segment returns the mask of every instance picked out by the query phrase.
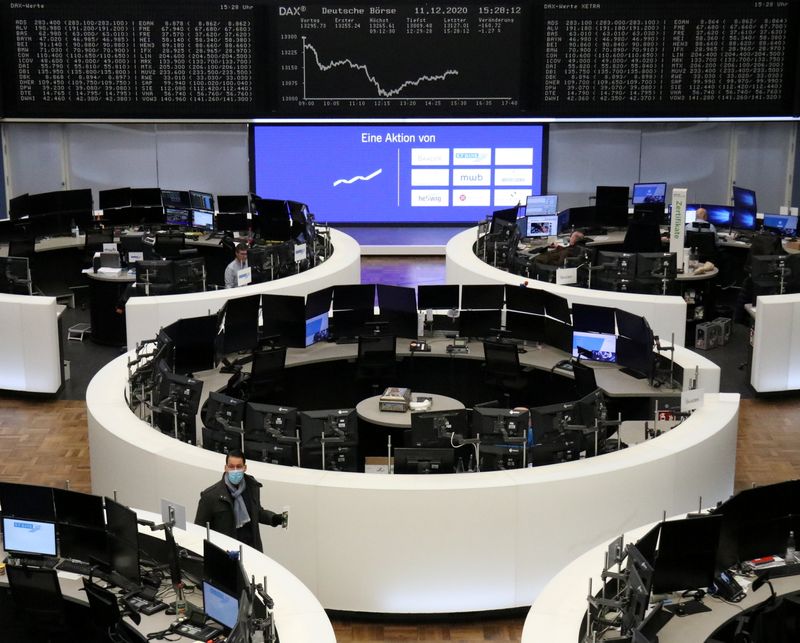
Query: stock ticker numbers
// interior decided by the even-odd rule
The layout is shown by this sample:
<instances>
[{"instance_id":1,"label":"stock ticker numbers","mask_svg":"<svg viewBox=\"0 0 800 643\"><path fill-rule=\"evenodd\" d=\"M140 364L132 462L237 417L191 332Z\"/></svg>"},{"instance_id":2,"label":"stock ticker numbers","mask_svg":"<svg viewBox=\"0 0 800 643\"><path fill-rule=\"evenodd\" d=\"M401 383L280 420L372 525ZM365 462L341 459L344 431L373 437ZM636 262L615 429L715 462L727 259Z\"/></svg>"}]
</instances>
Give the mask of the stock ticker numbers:
<instances>
[{"instance_id":1,"label":"stock ticker numbers","mask_svg":"<svg viewBox=\"0 0 800 643\"><path fill-rule=\"evenodd\" d=\"M539 109L546 114L590 114L600 112L611 115L758 115L791 114L795 107L795 70L797 59L796 2L736 1L723 3L622 1L587 3L554 2L544 4L541 29L544 48L540 68L542 82Z\"/></svg>"},{"instance_id":2,"label":"stock ticker numbers","mask_svg":"<svg viewBox=\"0 0 800 643\"><path fill-rule=\"evenodd\" d=\"M277 112L287 114L361 114L378 115L521 114L521 88L527 57L520 47L528 13L523 5L509 5L380 3L375 5L330 3L278 8L275 29L277 75Z\"/></svg>"},{"instance_id":3,"label":"stock ticker numbers","mask_svg":"<svg viewBox=\"0 0 800 643\"><path fill-rule=\"evenodd\" d=\"M45 1L8 3L3 6L4 86L6 112L19 116L127 117L140 116L248 115L262 109L255 52L260 25L253 5L192 3L174 5L145 2L96 4Z\"/></svg>"}]
</instances>

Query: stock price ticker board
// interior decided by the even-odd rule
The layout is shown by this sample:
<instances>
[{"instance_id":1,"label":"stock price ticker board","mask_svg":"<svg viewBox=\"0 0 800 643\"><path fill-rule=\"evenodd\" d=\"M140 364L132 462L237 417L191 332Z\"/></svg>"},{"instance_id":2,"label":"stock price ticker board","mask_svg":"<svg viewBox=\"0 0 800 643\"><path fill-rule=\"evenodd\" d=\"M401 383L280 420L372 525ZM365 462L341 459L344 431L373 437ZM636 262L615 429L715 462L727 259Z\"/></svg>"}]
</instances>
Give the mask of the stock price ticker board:
<instances>
[{"instance_id":1,"label":"stock price ticker board","mask_svg":"<svg viewBox=\"0 0 800 643\"><path fill-rule=\"evenodd\" d=\"M211 3L194 0L179 3L145 1L80 2L76 0L33 0L1 4L4 112L9 116L93 118L170 117L248 117L264 110L267 83L261 50L264 45L265 8L252 4Z\"/></svg>"},{"instance_id":2,"label":"stock price ticker board","mask_svg":"<svg viewBox=\"0 0 800 643\"><path fill-rule=\"evenodd\" d=\"M798 115L798 0L612 0L588 1L546 0L428 3L394 0L372 3L257 0L247 3L222 3L209 0L114 0L104 3L73 0L0 0L0 33L2 37L2 116L21 118L153 118L202 119L392 117L621 117L704 117L789 116Z\"/></svg>"},{"instance_id":3,"label":"stock price ticker board","mask_svg":"<svg viewBox=\"0 0 800 643\"><path fill-rule=\"evenodd\" d=\"M273 31L277 72L276 111L289 114L338 114L401 115L405 114L454 115L473 114L520 115L524 101L523 90L529 66L523 39L530 25L529 4L467 3L456 4L380 2L373 4L306 4L292 8L280 7Z\"/></svg>"}]
</instances>

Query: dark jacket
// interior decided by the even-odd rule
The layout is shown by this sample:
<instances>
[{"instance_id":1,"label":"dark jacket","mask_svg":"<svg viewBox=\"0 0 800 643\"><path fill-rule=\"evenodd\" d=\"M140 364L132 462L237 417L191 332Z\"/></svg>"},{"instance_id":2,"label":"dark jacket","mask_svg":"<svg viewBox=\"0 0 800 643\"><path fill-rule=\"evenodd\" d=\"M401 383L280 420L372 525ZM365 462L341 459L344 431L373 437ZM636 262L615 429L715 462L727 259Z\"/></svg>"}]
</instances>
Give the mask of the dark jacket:
<instances>
[{"instance_id":1,"label":"dark jacket","mask_svg":"<svg viewBox=\"0 0 800 643\"><path fill-rule=\"evenodd\" d=\"M221 480L201 492L195 519L195 523L202 526L210 522L210 528L232 538L237 539L237 530L234 516L233 501L224 480L224 474ZM281 514L261 508L260 497L260 489L262 485L252 476L245 474L246 489L243 496L251 521L245 526L252 528L252 540L254 548L263 551L259 528L259 523L275 526L281 525Z\"/></svg>"}]
</instances>

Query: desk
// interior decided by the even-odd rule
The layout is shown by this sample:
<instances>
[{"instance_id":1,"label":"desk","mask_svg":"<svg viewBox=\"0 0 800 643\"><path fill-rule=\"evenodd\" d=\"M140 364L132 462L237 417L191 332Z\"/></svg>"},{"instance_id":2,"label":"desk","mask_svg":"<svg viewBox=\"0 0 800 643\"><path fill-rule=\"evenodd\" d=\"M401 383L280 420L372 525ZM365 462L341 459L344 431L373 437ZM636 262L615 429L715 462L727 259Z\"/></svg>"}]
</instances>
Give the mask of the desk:
<instances>
[{"instance_id":1,"label":"desk","mask_svg":"<svg viewBox=\"0 0 800 643\"><path fill-rule=\"evenodd\" d=\"M249 576L255 576L257 582L262 582L266 575L268 582L267 590L275 603L275 622L281 643L335 643L335 636L331 624L320 603L308 589L286 569L257 550L244 546L243 564ZM206 529L187 523L187 530L175 528L173 532L177 545L202 556ZM86 603L85 593L80 590L83 582L73 574L59 573L62 592L67 599ZM151 616L142 615L142 621L138 628L143 634L166 628L176 618L160 612ZM238 550L241 543L216 532L211 532L211 542L227 550ZM160 525L161 515L136 509L138 517ZM139 526L139 532L163 539L163 532L152 532L144 526ZM202 599L193 595L188 599L194 603L201 603ZM7 577L0 577L0 585L8 586ZM184 637L171 637L170 640L191 640Z\"/></svg>"},{"instance_id":2,"label":"desk","mask_svg":"<svg viewBox=\"0 0 800 643\"><path fill-rule=\"evenodd\" d=\"M412 411L398 412L379 411L380 394L363 400L356 407L356 414L362 419L372 424L393 428L411 428L411 421ZM432 398L431 406L423 411L436 411L465 409L464 404L453 398L442 395L425 393L414 393L410 396L412 401L418 396L426 396Z\"/></svg>"},{"instance_id":3,"label":"desk","mask_svg":"<svg viewBox=\"0 0 800 643\"><path fill-rule=\"evenodd\" d=\"M608 543L603 543L581 555L554 576L538 596L526 618L520 643L576 643L582 634L581 623L587 611L588 580L592 579L592 585L597 591L601 586L601 575ZM719 627L745 610L758 605L770 596L769 587L765 585L755 593L748 590L747 596L741 602L732 604L707 596L703 600L704 604L711 607L711 611L684 617L673 617L664 628L658 632L659 643L703 643ZM775 579L771 581L779 596L800 590L800 576ZM653 523L624 533L624 543L633 543L652 527Z\"/></svg>"},{"instance_id":4,"label":"desk","mask_svg":"<svg viewBox=\"0 0 800 643\"><path fill-rule=\"evenodd\" d=\"M644 316L648 321L655 334L663 338L669 338L673 334L677 345L684 345L686 330L686 304L680 296L648 295L599 291L569 286L563 286L527 279L488 265L475 254L473 247L477 237L477 228L472 228L455 235L448 243L446 249L446 280L448 284L504 284L519 285L525 282L528 287L544 290L566 298L570 304L578 303L605 306L612 305L637 315Z\"/></svg>"},{"instance_id":5,"label":"desk","mask_svg":"<svg viewBox=\"0 0 800 643\"><path fill-rule=\"evenodd\" d=\"M727 498L733 489L739 395L706 394L704 406L680 426L657 439L596 458L521 470L429 476L364 474L311 470L252 462L247 471L263 484L262 498L265 508L290 507L291 531L261 529L266 551L309 587L327 609L380 613L447 613L514 608L530 605L549 578L581 552L630 528L657 519L664 509L671 515L694 508L699 494L710 503ZM156 510L166 489L172 500L195 508L200 490L219 478L225 456L181 443L153 429L130 412L124 399L128 354L108 363L91 381L86 395L93 493L110 494L116 488L127 503ZM289 350L287 361L338 359L346 349L355 357L356 347L321 344L308 351ZM685 364L700 357L677 346L675 356ZM704 367L708 391L720 372ZM529 351L520 357L532 360L540 351ZM480 360L476 350L468 357ZM609 384L617 377L609 373Z\"/></svg>"},{"instance_id":6,"label":"desk","mask_svg":"<svg viewBox=\"0 0 800 643\"><path fill-rule=\"evenodd\" d=\"M800 294L759 296L754 313L755 317L752 340L752 363L749 382L758 393L800 389L800 361L797 357L800 353Z\"/></svg>"},{"instance_id":7,"label":"desk","mask_svg":"<svg viewBox=\"0 0 800 643\"><path fill-rule=\"evenodd\" d=\"M180 319L216 313L229 298L265 293L302 296L329 286L360 283L360 249L358 243L349 236L334 229L329 229L333 251L330 257L320 265L304 272L275 280L233 289L184 294L132 298L126 305L127 348L133 349L137 343L155 337L160 329Z\"/></svg>"}]
</instances>

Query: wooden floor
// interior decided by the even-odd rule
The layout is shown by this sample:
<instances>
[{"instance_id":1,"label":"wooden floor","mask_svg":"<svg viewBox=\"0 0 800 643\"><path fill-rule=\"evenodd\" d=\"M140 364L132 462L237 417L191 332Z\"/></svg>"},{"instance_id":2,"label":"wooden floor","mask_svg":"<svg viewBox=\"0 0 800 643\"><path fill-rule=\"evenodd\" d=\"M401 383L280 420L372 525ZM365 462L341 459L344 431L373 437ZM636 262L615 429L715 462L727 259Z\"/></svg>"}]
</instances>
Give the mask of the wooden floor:
<instances>
[{"instance_id":1,"label":"wooden floor","mask_svg":"<svg viewBox=\"0 0 800 643\"><path fill-rule=\"evenodd\" d=\"M59 486L69 479L71 489L91 491L85 402L79 401L44 401L0 395L0 480ZM800 477L800 397L743 400L741 405L735 482L736 490ZM524 617L502 619L449 619L423 623L401 622L397 619L376 621L332 619L338 641L378 642L385 641L520 641ZM374 260L378 270L387 265L382 283L405 285L408 273L401 274L393 264L384 260ZM413 270L429 275L432 283L441 283L440 277L431 277L431 270L441 270L441 261L415 261ZM427 272L423 269L429 263Z\"/></svg>"}]
</instances>

